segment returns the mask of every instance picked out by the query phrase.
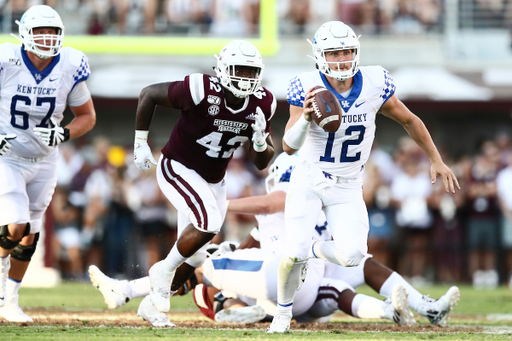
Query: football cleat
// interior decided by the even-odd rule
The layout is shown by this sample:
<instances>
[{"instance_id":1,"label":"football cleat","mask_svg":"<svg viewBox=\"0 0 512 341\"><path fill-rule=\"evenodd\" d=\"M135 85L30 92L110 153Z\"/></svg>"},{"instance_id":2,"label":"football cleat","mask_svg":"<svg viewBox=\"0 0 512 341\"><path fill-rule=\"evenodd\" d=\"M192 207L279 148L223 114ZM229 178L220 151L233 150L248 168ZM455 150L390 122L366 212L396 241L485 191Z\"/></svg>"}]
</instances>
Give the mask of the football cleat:
<instances>
[{"instance_id":1,"label":"football cleat","mask_svg":"<svg viewBox=\"0 0 512 341\"><path fill-rule=\"evenodd\" d=\"M391 299L391 303L389 307L390 311L386 313L386 317L391 318L396 323L400 325L414 325L416 322L413 313L410 311L409 306L408 295L404 287L398 284L393 287Z\"/></svg>"},{"instance_id":2,"label":"football cleat","mask_svg":"<svg viewBox=\"0 0 512 341\"><path fill-rule=\"evenodd\" d=\"M153 304L148 294L140 303L137 313L137 316L141 317L155 327L176 327L176 324L171 323L167 315L157 309Z\"/></svg>"},{"instance_id":3,"label":"football cleat","mask_svg":"<svg viewBox=\"0 0 512 341\"><path fill-rule=\"evenodd\" d=\"M451 312L458 302L460 298L460 291L458 287L452 286L447 292L447 293L440 298L436 300L431 299L427 296L422 296L423 303L417 310L417 312L429 320L434 325L438 324L442 326L446 326L449 313Z\"/></svg>"},{"instance_id":4,"label":"football cleat","mask_svg":"<svg viewBox=\"0 0 512 341\"><path fill-rule=\"evenodd\" d=\"M238 323L242 324L251 323L255 323L260 321L265 318L266 314L264 309L261 307L256 305L233 309L223 309L215 314L215 321L217 322Z\"/></svg>"},{"instance_id":5,"label":"football cleat","mask_svg":"<svg viewBox=\"0 0 512 341\"><path fill-rule=\"evenodd\" d=\"M281 315L275 315L270 326L266 329L266 333L289 333L290 324L291 320L291 316Z\"/></svg>"},{"instance_id":6,"label":"football cleat","mask_svg":"<svg viewBox=\"0 0 512 341\"><path fill-rule=\"evenodd\" d=\"M150 298L152 302L157 309L162 312L168 312L170 309L170 296L171 298L170 287L176 271L172 272L166 271L163 267L163 260L155 264L151 267L149 271L150 285Z\"/></svg>"},{"instance_id":7,"label":"football cleat","mask_svg":"<svg viewBox=\"0 0 512 341\"><path fill-rule=\"evenodd\" d=\"M102 294L107 305L109 309L114 309L122 306L129 302L131 298L128 293L128 281L124 280L120 281L113 279L105 275L99 268L94 265L91 265L88 270L91 281L94 287L98 289Z\"/></svg>"},{"instance_id":8,"label":"football cleat","mask_svg":"<svg viewBox=\"0 0 512 341\"><path fill-rule=\"evenodd\" d=\"M8 274L10 267L10 258L11 257L7 256L3 258L0 258L0 307L4 306L7 300L6 293L6 289Z\"/></svg>"},{"instance_id":9,"label":"football cleat","mask_svg":"<svg viewBox=\"0 0 512 341\"><path fill-rule=\"evenodd\" d=\"M15 294L4 306L0 308L0 316L10 322L33 322L33 319L22 311L18 304L18 294Z\"/></svg>"}]
</instances>

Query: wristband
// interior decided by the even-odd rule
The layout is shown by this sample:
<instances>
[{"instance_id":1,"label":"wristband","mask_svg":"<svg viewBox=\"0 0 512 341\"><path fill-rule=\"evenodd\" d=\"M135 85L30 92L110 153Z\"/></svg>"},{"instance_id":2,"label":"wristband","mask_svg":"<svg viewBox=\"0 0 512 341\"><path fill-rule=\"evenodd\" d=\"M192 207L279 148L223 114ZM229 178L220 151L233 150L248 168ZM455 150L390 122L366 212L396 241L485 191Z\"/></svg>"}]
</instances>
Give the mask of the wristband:
<instances>
[{"instance_id":1,"label":"wristband","mask_svg":"<svg viewBox=\"0 0 512 341\"><path fill-rule=\"evenodd\" d=\"M135 130L135 143L147 143L147 142L149 131L145 130Z\"/></svg>"},{"instance_id":2,"label":"wristband","mask_svg":"<svg viewBox=\"0 0 512 341\"><path fill-rule=\"evenodd\" d=\"M268 146L267 142L266 141L262 144L264 145L257 145L257 144L253 142L253 149L257 152L262 152L266 150Z\"/></svg>"},{"instance_id":3,"label":"wristband","mask_svg":"<svg viewBox=\"0 0 512 341\"><path fill-rule=\"evenodd\" d=\"M308 128L310 124L302 115L298 120L284 135L283 140L291 149L297 150L301 148L305 140Z\"/></svg>"},{"instance_id":4,"label":"wristband","mask_svg":"<svg viewBox=\"0 0 512 341\"><path fill-rule=\"evenodd\" d=\"M258 241L259 242L260 240L259 231L258 227L254 227L250 232L250 234L254 240Z\"/></svg>"}]
</instances>

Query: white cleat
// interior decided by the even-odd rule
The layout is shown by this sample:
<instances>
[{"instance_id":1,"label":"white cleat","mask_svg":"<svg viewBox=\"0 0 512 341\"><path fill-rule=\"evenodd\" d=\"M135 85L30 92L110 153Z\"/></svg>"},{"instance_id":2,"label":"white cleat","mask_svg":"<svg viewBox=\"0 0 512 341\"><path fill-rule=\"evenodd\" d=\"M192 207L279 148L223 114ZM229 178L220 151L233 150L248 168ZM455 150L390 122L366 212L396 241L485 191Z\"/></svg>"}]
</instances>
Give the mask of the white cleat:
<instances>
[{"instance_id":1,"label":"white cleat","mask_svg":"<svg viewBox=\"0 0 512 341\"><path fill-rule=\"evenodd\" d=\"M153 304L148 294L141 302L138 309L137 316L141 317L155 327L176 327L176 324L171 323L167 315L158 310Z\"/></svg>"},{"instance_id":2,"label":"white cleat","mask_svg":"<svg viewBox=\"0 0 512 341\"><path fill-rule=\"evenodd\" d=\"M271 324L266 330L266 333L289 333L290 324L291 318L291 316L279 315L275 315Z\"/></svg>"},{"instance_id":3,"label":"white cleat","mask_svg":"<svg viewBox=\"0 0 512 341\"><path fill-rule=\"evenodd\" d=\"M255 323L260 321L265 318L266 314L264 309L261 307L256 305L233 309L225 309L221 310L215 314L215 322L238 323L242 324L251 323Z\"/></svg>"},{"instance_id":4,"label":"white cleat","mask_svg":"<svg viewBox=\"0 0 512 341\"><path fill-rule=\"evenodd\" d=\"M0 316L10 322L33 322L33 319L29 316L24 313L20 307L16 304L10 304L10 303L0 308Z\"/></svg>"},{"instance_id":5,"label":"white cleat","mask_svg":"<svg viewBox=\"0 0 512 341\"><path fill-rule=\"evenodd\" d=\"M408 295L406 290L402 285L397 284L392 288L391 304L393 308L392 317L394 322L400 325L414 325L416 322L413 313L410 311L409 306Z\"/></svg>"},{"instance_id":6,"label":"white cleat","mask_svg":"<svg viewBox=\"0 0 512 341\"><path fill-rule=\"evenodd\" d=\"M166 271L163 267L163 260L155 264L151 267L149 271L150 285L150 298L155 307L161 312L168 312L170 309L170 296L171 298L170 288L175 272L170 272Z\"/></svg>"},{"instance_id":7,"label":"white cleat","mask_svg":"<svg viewBox=\"0 0 512 341\"><path fill-rule=\"evenodd\" d=\"M127 280L119 281L111 278L105 275L99 268L94 265L91 265L88 270L91 282L102 294L107 305L109 309L114 309L120 307L124 305L131 300L127 290L128 282Z\"/></svg>"},{"instance_id":8,"label":"white cleat","mask_svg":"<svg viewBox=\"0 0 512 341\"><path fill-rule=\"evenodd\" d=\"M460 298L460 291L458 287L452 286L447 292L447 293L440 298L436 300L431 299L425 296L422 298L424 302L423 304L417 311L426 318L434 325L438 324L442 326L446 326L449 313L450 313L457 304Z\"/></svg>"},{"instance_id":9,"label":"white cleat","mask_svg":"<svg viewBox=\"0 0 512 341\"><path fill-rule=\"evenodd\" d=\"M0 258L0 307L4 306L7 300L6 293L6 289L8 274L10 267L10 256L7 256L3 258Z\"/></svg>"}]
</instances>

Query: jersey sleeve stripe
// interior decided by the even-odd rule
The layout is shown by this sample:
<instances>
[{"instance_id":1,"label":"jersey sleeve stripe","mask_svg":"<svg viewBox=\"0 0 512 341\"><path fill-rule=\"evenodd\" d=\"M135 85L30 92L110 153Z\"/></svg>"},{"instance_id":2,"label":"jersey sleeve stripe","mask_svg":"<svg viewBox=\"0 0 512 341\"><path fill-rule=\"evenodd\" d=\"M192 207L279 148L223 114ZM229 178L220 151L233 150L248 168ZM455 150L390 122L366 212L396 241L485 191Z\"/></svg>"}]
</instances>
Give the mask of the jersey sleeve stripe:
<instances>
[{"instance_id":1,"label":"jersey sleeve stripe","mask_svg":"<svg viewBox=\"0 0 512 341\"><path fill-rule=\"evenodd\" d=\"M273 99L271 105L271 115L268 120L269 121L271 120L274 115L276 111L277 105L277 101L275 96L273 96Z\"/></svg>"},{"instance_id":2,"label":"jersey sleeve stripe","mask_svg":"<svg viewBox=\"0 0 512 341\"><path fill-rule=\"evenodd\" d=\"M384 84L380 98L381 97L383 100L382 106L389 98L392 97L396 90L396 87L393 79L388 71L384 69Z\"/></svg>"},{"instance_id":3,"label":"jersey sleeve stripe","mask_svg":"<svg viewBox=\"0 0 512 341\"><path fill-rule=\"evenodd\" d=\"M203 75L201 74L191 74L189 83L190 85L190 92L195 105L197 105L202 101L205 96L204 89Z\"/></svg>"},{"instance_id":4,"label":"jersey sleeve stripe","mask_svg":"<svg viewBox=\"0 0 512 341\"><path fill-rule=\"evenodd\" d=\"M287 91L287 100L289 104L301 107L303 107L303 103L305 98L305 92L303 88L303 86L299 77L298 76L294 78L289 82L289 83Z\"/></svg>"}]
</instances>

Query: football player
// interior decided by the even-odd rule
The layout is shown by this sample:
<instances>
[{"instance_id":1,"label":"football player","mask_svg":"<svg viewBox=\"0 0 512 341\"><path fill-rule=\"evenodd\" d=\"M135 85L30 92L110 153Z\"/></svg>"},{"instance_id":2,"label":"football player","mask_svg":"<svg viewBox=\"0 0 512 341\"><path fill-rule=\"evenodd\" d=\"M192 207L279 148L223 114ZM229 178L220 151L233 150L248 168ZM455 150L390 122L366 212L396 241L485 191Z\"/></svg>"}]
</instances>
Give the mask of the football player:
<instances>
[{"instance_id":1,"label":"football player","mask_svg":"<svg viewBox=\"0 0 512 341\"><path fill-rule=\"evenodd\" d=\"M206 257L205 249L212 238L219 232L224 220L226 209L226 199L225 172L235 150L250 140L248 151L249 158L260 171L267 166L274 154L270 132L270 123L276 109L276 99L269 91L261 86L264 67L260 53L253 44L242 40L234 40L227 44L217 56L216 76L201 74L191 74L182 81L149 85L141 91L136 114L136 125L134 149L134 160L139 169L148 170L152 164L157 165L157 180L162 191L178 212L178 239L166 258L152 266L149 272L151 287L150 294L141 303L139 313L147 320L151 320L152 311L168 312L170 308L170 298L203 262ZM158 162L154 160L147 142L150 125L156 105L182 110L181 116L174 128Z\"/></svg>"},{"instance_id":2,"label":"football player","mask_svg":"<svg viewBox=\"0 0 512 341\"><path fill-rule=\"evenodd\" d=\"M183 286L180 293L185 294L198 283L207 283L208 289L205 285L194 287L194 299L199 308L207 317L220 321L245 323L258 321L266 316L275 314L277 294L277 269L285 244L284 212L286 194L292 170L299 158L282 153L270 167L266 182L268 195L231 200L228 205L228 211L244 214L255 214L259 225L235 252L228 242L223 243L203 265L202 270L197 269L192 281ZM432 300L422 295L405 281L401 276L375 261L369 255L358 267L348 268L317 259L309 263L308 275L297 295L297 303L293 309L294 318L304 322L325 322L339 309L355 317L368 318L387 318L402 324L414 324L408 305L433 323L444 325L448 314L456 304L460 295L457 287L453 287L440 300ZM101 291L109 308L113 309L123 305L132 298L145 296L149 291L148 277L131 281L118 281L105 276L96 266L90 266L89 271L93 285ZM366 283L384 297L391 299L389 304L364 295L354 293L354 289ZM331 235L322 213L312 235L317 240L331 240ZM150 322L155 326L165 326L169 319L165 314L157 312ZM213 294L220 290L225 290L239 298L227 300L221 296L216 297L214 302ZM232 310L234 304L248 309ZM254 304L264 305L264 309Z\"/></svg>"},{"instance_id":3,"label":"football player","mask_svg":"<svg viewBox=\"0 0 512 341\"><path fill-rule=\"evenodd\" d=\"M87 58L82 52L69 47L63 48L64 26L58 13L49 6L37 5L28 9L18 22L20 45L5 43L0 46L0 315L9 321L22 322L32 322L31 318L22 311L18 304L18 291L25 273L36 248L42 223L42 218L49 204L56 185L56 167L58 156L58 145L72 138L77 138L92 129L95 124L96 116L90 93L85 82L91 76ZM75 117L65 128L60 125L67 104Z\"/></svg>"},{"instance_id":4,"label":"football player","mask_svg":"<svg viewBox=\"0 0 512 341\"><path fill-rule=\"evenodd\" d=\"M395 95L395 86L389 72L380 66L359 67L360 49L359 39L350 27L339 21L331 21L322 25L315 34L312 42L313 58L318 70L299 74L289 82L287 97L290 107L290 117L287 123L283 140L283 150L289 154L294 154L299 150L303 160L297 164L292 176L286 202L285 215L288 243L279 268L278 283L278 308L272 323L266 331L270 333L283 333L288 331L292 312L295 292L300 282L300 277L307 262L307 256L311 246L311 235L320 211L324 211L336 244L319 242L314 245L313 253L319 257L343 266L358 266L367 255L367 242L369 227L367 210L362 195L362 172L369 156L375 133L375 119L378 112L400 123L431 160L431 179L433 184L439 174L442 178L446 191L454 192L459 186L455 175L443 162L423 122L406 107ZM341 124L337 132L328 133L315 124L311 124L314 98L312 88L317 85L325 87L337 97L343 110Z\"/></svg>"}]
</instances>

